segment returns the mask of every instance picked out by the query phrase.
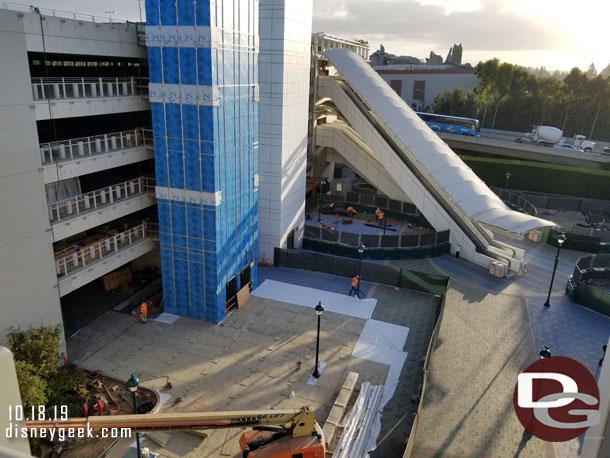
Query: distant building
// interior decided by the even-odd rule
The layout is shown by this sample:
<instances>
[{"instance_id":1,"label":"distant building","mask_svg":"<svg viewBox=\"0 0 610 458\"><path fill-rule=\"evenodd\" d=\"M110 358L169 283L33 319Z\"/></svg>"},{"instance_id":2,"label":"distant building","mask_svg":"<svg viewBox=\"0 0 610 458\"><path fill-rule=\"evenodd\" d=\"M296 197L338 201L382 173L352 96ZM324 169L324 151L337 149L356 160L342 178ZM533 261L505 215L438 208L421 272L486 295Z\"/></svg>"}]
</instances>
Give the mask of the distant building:
<instances>
[{"instance_id":1,"label":"distant building","mask_svg":"<svg viewBox=\"0 0 610 458\"><path fill-rule=\"evenodd\" d=\"M412 107L417 110L422 110L427 106L432 107L433 102L436 95L445 91L449 91L459 87L467 91L471 90L478 84L478 80L474 73L474 68L457 67L446 65L410 65L374 67L375 69L386 82Z\"/></svg>"},{"instance_id":2,"label":"distant building","mask_svg":"<svg viewBox=\"0 0 610 458\"><path fill-rule=\"evenodd\" d=\"M380 45L380 49L371 54L370 58L370 62L372 66L396 65L403 65L422 64L422 62L419 58L411 56L397 56L393 54L386 53L383 45Z\"/></svg>"},{"instance_id":3,"label":"distant building","mask_svg":"<svg viewBox=\"0 0 610 458\"><path fill-rule=\"evenodd\" d=\"M465 90L471 90L478 84L478 80L474 74L474 70L470 64L462 64L462 58L463 48L461 44L455 44L450 48L444 63L442 56L431 51L429 57L425 59L425 64L419 58L407 56L396 56L386 52L383 45L370 56L370 64L410 106L417 110L421 110L432 106L435 97L439 93L459 87Z\"/></svg>"}]
</instances>

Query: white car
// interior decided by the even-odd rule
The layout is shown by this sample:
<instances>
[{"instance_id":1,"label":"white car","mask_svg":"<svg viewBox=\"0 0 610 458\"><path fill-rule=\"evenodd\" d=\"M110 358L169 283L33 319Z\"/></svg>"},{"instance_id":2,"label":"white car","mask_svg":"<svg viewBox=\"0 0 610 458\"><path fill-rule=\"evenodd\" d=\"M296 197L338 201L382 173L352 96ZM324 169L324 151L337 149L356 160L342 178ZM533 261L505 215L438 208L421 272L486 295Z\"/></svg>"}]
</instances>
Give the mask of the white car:
<instances>
[{"instance_id":1,"label":"white car","mask_svg":"<svg viewBox=\"0 0 610 458\"><path fill-rule=\"evenodd\" d=\"M559 144L554 146L554 148L558 149L567 150L571 151L582 152L582 150L573 145L565 143L563 144Z\"/></svg>"}]
</instances>

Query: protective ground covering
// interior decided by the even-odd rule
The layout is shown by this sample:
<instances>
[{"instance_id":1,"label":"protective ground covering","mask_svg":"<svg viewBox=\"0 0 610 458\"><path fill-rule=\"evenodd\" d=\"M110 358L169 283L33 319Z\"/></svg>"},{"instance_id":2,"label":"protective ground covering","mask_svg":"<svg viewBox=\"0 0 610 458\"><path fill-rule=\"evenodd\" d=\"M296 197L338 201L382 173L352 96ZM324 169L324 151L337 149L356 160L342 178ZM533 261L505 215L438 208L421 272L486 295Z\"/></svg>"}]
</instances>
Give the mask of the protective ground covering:
<instances>
[{"instance_id":1,"label":"protective ground covering","mask_svg":"<svg viewBox=\"0 0 610 458\"><path fill-rule=\"evenodd\" d=\"M343 294L339 294L307 287L299 286L287 283L280 282L273 280L265 280L257 289L252 292L253 296L265 298L285 303L309 307L313 309L317 304L321 302L326 310L368 320L371 316L376 303L374 299L359 298Z\"/></svg>"},{"instance_id":2,"label":"protective ground covering","mask_svg":"<svg viewBox=\"0 0 610 458\"><path fill-rule=\"evenodd\" d=\"M402 458L418 405L410 401L412 397L419 395L421 382L423 374L421 360L425 356L435 323L440 298L403 290L396 290L392 287L376 284L368 294L378 300L371 320L388 323L409 329L402 351L408 355L400 373L398 385L390 401L384 407L381 420L381 431L377 440L377 449L370 455L374 458ZM294 281L304 286L328 288L336 282L349 281L340 277L303 270L274 267L272 268L260 268L261 277L285 281ZM398 346L400 341L392 339L390 346ZM363 282L363 286L369 288L373 285ZM341 284L338 288L345 289Z\"/></svg>"},{"instance_id":3,"label":"protective ground covering","mask_svg":"<svg viewBox=\"0 0 610 458\"><path fill-rule=\"evenodd\" d=\"M554 226L552 222L514 211L508 208L487 186L415 113L397 93L364 60L348 49L332 49L325 52L330 61L374 113L382 120L383 126L395 135L445 192L447 197L460 206L466 215L471 218L513 233L523 233L542 226Z\"/></svg>"},{"instance_id":4,"label":"protective ground covering","mask_svg":"<svg viewBox=\"0 0 610 458\"><path fill-rule=\"evenodd\" d=\"M164 300L165 310L182 316L218 323L223 317L227 283L236 277L236 289L241 287L240 274L257 255L258 200L254 178L258 171L258 66L258 50L255 38L258 26L258 2L251 0L227 0L222 2L222 14L217 14L216 7L210 12L210 2L195 2L183 0L146 0L147 25L146 34L150 79L149 87L153 127ZM257 275L255 264L249 277L256 285Z\"/></svg>"}]
</instances>

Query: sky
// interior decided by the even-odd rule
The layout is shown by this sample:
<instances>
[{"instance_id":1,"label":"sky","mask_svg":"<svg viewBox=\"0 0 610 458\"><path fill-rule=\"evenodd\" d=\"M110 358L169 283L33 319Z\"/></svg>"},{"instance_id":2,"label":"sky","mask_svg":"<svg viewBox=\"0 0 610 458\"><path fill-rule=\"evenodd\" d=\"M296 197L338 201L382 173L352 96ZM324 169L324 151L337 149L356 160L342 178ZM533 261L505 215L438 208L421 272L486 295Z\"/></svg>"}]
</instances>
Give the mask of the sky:
<instances>
[{"instance_id":1,"label":"sky","mask_svg":"<svg viewBox=\"0 0 610 458\"><path fill-rule=\"evenodd\" d=\"M576 65L585 71L592 62L600 71L610 63L610 2L605 0L481 0L313 0L313 31L322 31L337 35L368 40L372 52L383 44L387 52L425 58L431 50L445 57L453 43L463 43L463 61L476 65L479 61L497 57L502 61L533 67L543 66L549 70L568 70ZM108 17L107 11L117 11L111 17L135 21L139 19L138 0L31 0L36 6Z\"/></svg>"}]
</instances>

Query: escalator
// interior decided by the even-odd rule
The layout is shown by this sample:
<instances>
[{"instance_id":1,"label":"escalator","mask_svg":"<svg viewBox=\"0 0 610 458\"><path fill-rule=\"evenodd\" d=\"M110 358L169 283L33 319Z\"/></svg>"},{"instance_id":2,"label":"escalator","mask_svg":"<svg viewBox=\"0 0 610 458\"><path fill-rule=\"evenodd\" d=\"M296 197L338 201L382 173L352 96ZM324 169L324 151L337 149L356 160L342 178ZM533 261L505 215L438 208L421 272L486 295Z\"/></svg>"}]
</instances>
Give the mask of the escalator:
<instances>
[{"instance_id":1,"label":"escalator","mask_svg":"<svg viewBox=\"0 0 610 458\"><path fill-rule=\"evenodd\" d=\"M555 226L552 222L516 212L508 208L408 106L371 67L358 56L347 49L333 49L325 53L342 78L318 76L318 97L329 97L369 148L361 150L361 154L369 154L385 168L387 172L437 231L450 229L452 252L458 246L463 257L487 268L492 261L499 261L508 265L511 272L520 273L522 268L523 251L493 239L492 229L514 234L522 234L530 230L546 226Z\"/></svg>"}]
</instances>

